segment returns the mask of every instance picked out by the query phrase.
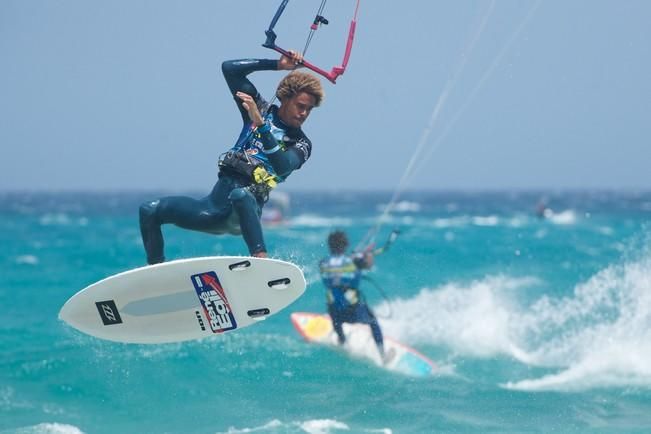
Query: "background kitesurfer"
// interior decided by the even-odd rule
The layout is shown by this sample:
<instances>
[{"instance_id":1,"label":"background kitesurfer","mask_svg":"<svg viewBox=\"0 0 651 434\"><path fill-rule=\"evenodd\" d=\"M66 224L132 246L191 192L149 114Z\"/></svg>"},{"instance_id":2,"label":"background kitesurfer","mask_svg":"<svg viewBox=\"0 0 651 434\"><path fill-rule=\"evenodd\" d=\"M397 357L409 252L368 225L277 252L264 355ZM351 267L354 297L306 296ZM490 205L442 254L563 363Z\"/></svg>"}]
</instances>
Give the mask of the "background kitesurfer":
<instances>
[{"instance_id":1,"label":"background kitesurfer","mask_svg":"<svg viewBox=\"0 0 651 434\"><path fill-rule=\"evenodd\" d=\"M320 271L323 283L326 287L327 307L334 329L337 334L340 344L344 344L346 339L342 327L343 323L361 323L370 325L372 335L382 359L385 360L384 345L382 331L374 314L368 305L359 287L362 276L362 270L372 267L374 260L374 253L369 249L361 253L346 254L346 250L349 245L348 237L344 231L334 231L328 237L328 247L331 254L320 262Z\"/></svg>"}]
</instances>

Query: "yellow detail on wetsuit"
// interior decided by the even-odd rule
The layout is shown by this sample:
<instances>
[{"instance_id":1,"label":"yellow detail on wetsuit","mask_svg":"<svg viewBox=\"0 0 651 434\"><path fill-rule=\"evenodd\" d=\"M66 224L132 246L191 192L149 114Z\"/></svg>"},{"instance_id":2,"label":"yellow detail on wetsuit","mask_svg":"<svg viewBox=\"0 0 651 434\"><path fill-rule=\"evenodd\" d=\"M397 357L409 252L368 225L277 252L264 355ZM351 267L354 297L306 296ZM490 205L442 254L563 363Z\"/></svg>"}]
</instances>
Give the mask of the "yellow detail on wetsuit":
<instances>
[{"instance_id":1,"label":"yellow detail on wetsuit","mask_svg":"<svg viewBox=\"0 0 651 434\"><path fill-rule=\"evenodd\" d=\"M270 188L274 188L277 186L277 182L275 176L267 172L263 166L259 166L254 169L253 174L253 179L256 184L260 184L261 183L266 184Z\"/></svg>"},{"instance_id":2,"label":"yellow detail on wetsuit","mask_svg":"<svg viewBox=\"0 0 651 434\"><path fill-rule=\"evenodd\" d=\"M322 266L320 271L322 272L320 273L354 273L357 269L356 265L353 263L352 263L339 267L334 267Z\"/></svg>"},{"instance_id":3,"label":"yellow detail on wetsuit","mask_svg":"<svg viewBox=\"0 0 651 434\"><path fill-rule=\"evenodd\" d=\"M342 289L343 296L350 305L356 305L359 301L359 293L358 289L354 288L348 288L344 290ZM332 289L328 289L326 292L326 300L328 305L333 304L335 300L335 298L332 292Z\"/></svg>"},{"instance_id":4,"label":"yellow detail on wetsuit","mask_svg":"<svg viewBox=\"0 0 651 434\"><path fill-rule=\"evenodd\" d=\"M358 291L357 289L350 288L344 291L344 296L348 302L352 305L354 305L358 303L359 302Z\"/></svg>"}]
</instances>

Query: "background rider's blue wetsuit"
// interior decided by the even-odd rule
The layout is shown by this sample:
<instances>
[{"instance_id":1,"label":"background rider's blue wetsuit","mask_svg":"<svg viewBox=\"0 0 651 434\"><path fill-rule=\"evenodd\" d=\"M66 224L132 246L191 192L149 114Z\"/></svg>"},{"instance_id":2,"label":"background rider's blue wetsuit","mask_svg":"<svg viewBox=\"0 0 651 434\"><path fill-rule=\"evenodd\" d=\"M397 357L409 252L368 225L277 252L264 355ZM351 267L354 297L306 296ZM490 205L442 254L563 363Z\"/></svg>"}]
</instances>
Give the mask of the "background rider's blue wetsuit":
<instances>
[{"instance_id":1,"label":"background rider's blue wetsuit","mask_svg":"<svg viewBox=\"0 0 651 434\"><path fill-rule=\"evenodd\" d=\"M374 340L378 347L380 354L384 356L383 336L378 321L368 306L363 296L359 290L359 286L362 274L362 269L367 267L362 256L351 256L343 254L334 254L321 261L319 266L322 280L327 289L328 312L331 317L334 329L338 336L340 344L346 342L342 327L342 323L364 323L370 326Z\"/></svg>"},{"instance_id":2,"label":"background rider's blue wetsuit","mask_svg":"<svg viewBox=\"0 0 651 434\"><path fill-rule=\"evenodd\" d=\"M189 197L179 196L166 197L142 204L140 208L140 229L149 264L164 262L164 242L161 229L161 224L173 224L182 228L216 234L242 234L251 255L266 251L260 220L262 208L267 198L268 190L260 189L253 179L232 167L220 164L219 179L208 196L198 200ZM275 182L283 182L291 172L301 167L310 158L312 145L301 129L288 126L278 117L278 107L267 103L246 76L253 72L263 70L277 70L278 60L243 59L227 61L222 64L222 72L243 118L243 127L237 142L229 152L241 156L240 160L262 165ZM259 131L252 129L248 114L235 94L240 91L253 97L268 126Z\"/></svg>"}]
</instances>

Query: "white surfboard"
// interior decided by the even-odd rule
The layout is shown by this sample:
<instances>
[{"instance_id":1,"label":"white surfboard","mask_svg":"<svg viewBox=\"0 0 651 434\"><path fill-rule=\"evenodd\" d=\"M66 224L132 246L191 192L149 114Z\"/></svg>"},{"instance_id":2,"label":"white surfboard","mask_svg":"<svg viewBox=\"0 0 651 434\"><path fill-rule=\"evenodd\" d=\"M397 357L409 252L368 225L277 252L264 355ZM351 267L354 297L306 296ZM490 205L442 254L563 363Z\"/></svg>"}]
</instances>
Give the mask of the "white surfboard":
<instances>
[{"instance_id":1,"label":"white surfboard","mask_svg":"<svg viewBox=\"0 0 651 434\"><path fill-rule=\"evenodd\" d=\"M294 326L307 342L325 345L334 349L341 349L351 356L367 360L384 369L412 376L429 376L434 374L437 367L435 363L417 351L389 337L384 336L384 344L386 360L382 360L368 325L356 323L352 324L344 323L343 328L346 341L343 346L339 345L337 335L333 328L331 320L328 315L304 312L293 312L290 317Z\"/></svg>"},{"instance_id":2,"label":"white surfboard","mask_svg":"<svg viewBox=\"0 0 651 434\"><path fill-rule=\"evenodd\" d=\"M99 338L120 342L149 344L175 342L202 338L243 328L278 312L296 300L305 291L306 283L303 273L296 265L279 260L248 257L205 257L177 260L135 269L114 275L91 285L77 293L66 302L59 314L59 318L80 331Z\"/></svg>"}]
</instances>

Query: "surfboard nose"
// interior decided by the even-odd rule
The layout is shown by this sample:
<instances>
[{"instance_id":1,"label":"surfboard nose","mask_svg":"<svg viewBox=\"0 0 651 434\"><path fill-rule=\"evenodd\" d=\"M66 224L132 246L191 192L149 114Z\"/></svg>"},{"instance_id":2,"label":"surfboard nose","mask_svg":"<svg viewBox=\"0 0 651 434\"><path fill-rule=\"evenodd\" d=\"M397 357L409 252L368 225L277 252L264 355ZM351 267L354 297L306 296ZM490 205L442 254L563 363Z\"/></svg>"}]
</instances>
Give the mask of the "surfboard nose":
<instances>
[{"instance_id":1,"label":"surfboard nose","mask_svg":"<svg viewBox=\"0 0 651 434\"><path fill-rule=\"evenodd\" d=\"M64 305L59 312L58 317L61 320L72 327L88 334L92 334L92 329L87 326L93 320L88 313L88 309L84 305L70 299Z\"/></svg>"}]
</instances>

